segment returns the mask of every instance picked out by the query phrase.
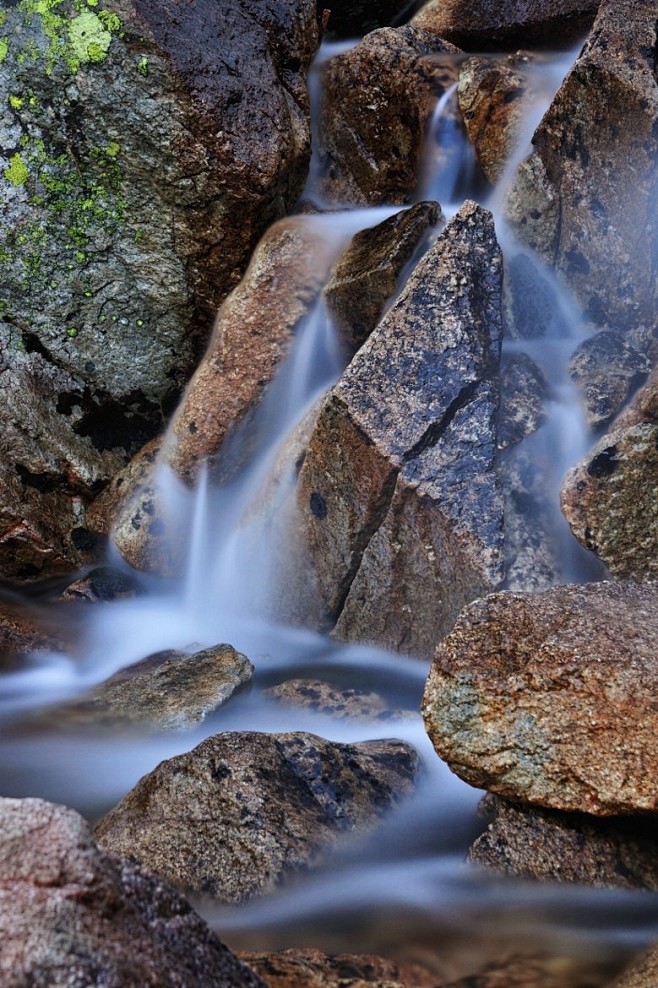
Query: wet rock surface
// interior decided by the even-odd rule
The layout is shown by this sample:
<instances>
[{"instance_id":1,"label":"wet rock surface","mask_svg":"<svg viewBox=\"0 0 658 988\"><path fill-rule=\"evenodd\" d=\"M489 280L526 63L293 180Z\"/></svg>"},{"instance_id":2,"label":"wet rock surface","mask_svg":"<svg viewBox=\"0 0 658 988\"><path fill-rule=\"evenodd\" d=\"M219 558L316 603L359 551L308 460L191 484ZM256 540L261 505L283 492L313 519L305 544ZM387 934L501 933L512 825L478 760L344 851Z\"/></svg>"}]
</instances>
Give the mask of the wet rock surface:
<instances>
[{"instance_id":1,"label":"wet rock surface","mask_svg":"<svg viewBox=\"0 0 658 988\"><path fill-rule=\"evenodd\" d=\"M457 79L454 57L459 51L436 36L408 27L398 29L386 28L371 33L356 47L330 60L324 72L324 93L319 152L323 177L319 191L331 203L370 205L408 202L415 190L421 167L423 138L437 98Z\"/></svg>"},{"instance_id":2,"label":"wet rock surface","mask_svg":"<svg viewBox=\"0 0 658 988\"><path fill-rule=\"evenodd\" d=\"M590 428L595 429L608 424L644 382L651 368L649 359L640 352L621 334L603 330L580 344L570 359L569 372L571 379L581 392L585 406L587 422Z\"/></svg>"},{"instance_id":3,"label":"wet rock surface","mask_svg":"<svg viewBox=\"0 0 658 988\"><path fill-rule=\"evenodd\" d=\"M387 303L399 285L401 275L426 236L430 227L435 226L442 216L439 204L426 202L417 204L406 211L398 213L374 227L365 229L355 236L335 267L323 293L328 310L351 355L363 344L377 324Z\"/></svg>"},{"instance_id":4,"label":"wet rock surface","mask_svg":"<svg viewBox=\"0 0 658 988\"><path fill-rule=\"evenodd\" d=\"M193 728L230 699L235 692L248 684L253 676L253 667L247 658L228 645L217 645L191 654L175 650L160 652L121 670L76 700L40 714L38 719L54 722L60 728L86 727L95 729L123 724L167 731Z\"/></svg>"},{"instance_id":5,"label":"wet rock surface","mask_svg":"<svg viewBox=\"0 0 658 988\"><path fill-rule=\"evenodd\" d=\"M0 667L11 663L14 658L40 652L65 652L70 644L69 637L64 631L56 616L36 606L31 607L18 601L6 599L0 601Z\"/></svg>"},{"instance_id":6,"label":"wet rock surface","mask_svg":"<svg viewBox=\"0 0 658 988\"><path fill-rule=\"evenodd\" d=\"M360 689L341 689L321 680L295 679L271 687L263 692L266 697L287 705L314 711L321 714L329 715L336 719L350 719L373 720L387 722L413 717L416 712L392 709L392 705L382 695Z\"/></svg>"},{"instance_id":7,"label":"wet rock surface","mask_svg":"<svg viewBox=\"0 0 658 988\"><path fill-rule=\"evenodd\" d=\"M544 955L528 956L518 952L502 958L488 965L483 971L443 986L441 988L597 988L609 985L611 976L619 970L620 965L612 965L594 958L584 959L553 957Z\"/></svg>"},{"instance_id":8,"label":"wet rock surface","mask_svg":"<svg viewBox=\"0 0 658 988\"><path fill-rule=\"evenodd\" d=\"M249 253L267 225L285 213L302 189L310 151L305 73L319 41L313 0L267 5L230 2L218 6L195 0L185 6L184 16L150 0L120 0L99 12L79 0L56 4L11 3L4 11L0 90L8 95L0 121L0 198L3 204L0 228L0 377L4 399L0 416L2 444L0 575L20 581L72 569L84 561L69 538L86 502L159 427L188 377L219 302L238 281Z\"/></svg>"},{"instance_id":9,"label":"wet rock surface","mask_svg":"<svg viewBox=\"0 0 658 988\"><path fill-rule=\"evenodd\" d=\"M472 862L523 878L577 883L597 887L615 887L658 891L658 843L653 822L639 819L603 820L584 814L570 814L524 806L498 797L486 796L482 804L482 812L491 819L486 831L475 841L468 855Z\"/></svg>"},{"instance_id":10,"label":"wet rock surface","mask_svg":"<svg viewBox=\"0 0 658 988\"><path fill-rule=\"evenodd\" d=\"M223 902L237 902L269 892L288 875L312 865L320 853L351 832L374 825L380 816L410 793L418 767L418 757L411 747L399 741L374 741L348 745L336 744L306 733L273 735L235 732L211 737L189 753L164 762L145 778L96 826L95 834L101 848L136 859L180 888L207 894Z\"/></svg>"},{"instance_id":11,"label":"wet rock surface","mask_svg":"<svg viewBox=\"0 0 658 988\"><path fill-rule=\"evenodd\" d=\"M343 639L372 641L411 654L429 654L465 602L496 587L502 578L502 502L492 467L496 443L495 418L498 401L495 379L500 343L501 258L489 213L468 202L418 265L396 303L363 346L321 410L298 483L298 508L319 595L319 620L337 621L336 634Z\"/></svg>"},{"instance_id":12,"label":"wet rock surface","mask_svg":"<svg viewBox=\"0 0 658 988\"><path fill-rule=\"evenodd\" d=\"M240 957L273 988L361 988L365 985L373 985L379 988L437 988L438 982L434 975L417 965L399 964L391 960L371 955L354 955L344 954L329 956L314 950L298 950L291 949L272 953L241 952Z\"/></svg>"},{"instance_id":13,"label":"wet rock surface","mask_svg":"<svg viewBox=\"0 0 658 988\"><path fill-rule=\"evenodd\" d=\"M92 840L88 825L73 810L37 799L0 799L0 981L15 988L41 985L56 988L103 983L121 988L138 984L162 988L266 988L264 983L227 949L178 893L137 865L100 852Z\"/></svg>"},{"instance_id":14,"label":"wet rock surface","mask_svg":"<svg viewBox=\"0 0 658 988\"><path fill-rule=\"evenodd\" d=\"M623 583L559 587L541 594L499 593L469 605L459 617L453 630L438 647L426 689L423 708L427 729L436 749L458 775L474 785L513 799L551 808L603 816L634 814L657 810L657 797L653 781L656 750L654 740L658 586Z\"/></svg>"},{"instance_id":15,"label":"wet rock surface","mask_svg":"<svg viewBox=\"0 0 658 988\"><path fill-rule=\"evenodd\" d=\"M520 167L506 207L515 233L563 275L591 321L619 331L655 322L656 297L652 266L657 249L653 224L658 94L654 68L655 6L646 0L603 0L589 39L533 137L534 152Z\"/></svg>"},{"instance_id":16,"label":"wet rock surface","mask_svg":"<svg viewBox=\"0 0 658 988\"><path fill-rule=\"evenodd\" d=\"M430 0L413 19L414 26L433 32L468 50L482 50L537 42L543 45L562 45L570 38L576 39L590 27L599 4L599 0L515 0L503 4L496 0Z\"/></svg>"},{"instance_id":17,"label":"wet rock surface","mask_svg":"<svg viewBox=\"0 0 658 988\"><path fill-rule=\"evenodd\" d=\"M498 446L501 451L514 446L538 430L546 421L546 403L549 398L549 387L545 377L541 370L528 354L523 352L513 353L504 363L501 372L500 391L501 395L500 410L498 421Z\"/></svg>"},{"instance_id":18,"label":"wet rock surface","mask_svg":"<svg viewBox=\"0 0 658 988\"><path fill-rule=\"evenodd\" d=\"M95 568L81 578L70 584L61 594L60 600L82 600L92 602L106 602L117 600L135 598L139 592L139 587L132 575L113 567L105 566Z\"/></svg>"}]
</instances>

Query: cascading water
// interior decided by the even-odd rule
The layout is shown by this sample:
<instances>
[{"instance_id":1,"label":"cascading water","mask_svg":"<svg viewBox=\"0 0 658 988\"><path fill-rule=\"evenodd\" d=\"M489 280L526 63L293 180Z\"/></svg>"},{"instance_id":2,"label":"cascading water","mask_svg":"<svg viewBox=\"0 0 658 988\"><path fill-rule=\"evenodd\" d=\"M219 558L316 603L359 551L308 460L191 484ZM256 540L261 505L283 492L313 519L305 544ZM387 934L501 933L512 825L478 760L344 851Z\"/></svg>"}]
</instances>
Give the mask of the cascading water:
<instances>
[{"instance_id":1,"label":"cascading water","mask_svg":"<svg viewBox=\"0 0 658 988\"><path fill-rule=\"evenodd\" d=\"M177 582L141 578L143 592L137 599L96 606L86 618L75 656L41 656L27 669L3 675L0 791L11 796L37 795L74 806L93 818L106 810L160 760L188 750L205 737L222 730L308 730L333 740L347 741L395 735L414 744L425 758L426 770L417 795L369 837L332 856L327 866L266 900L240 910L201 908L231 945L260 948L308 943L335 951L382 951L427 958L444 977L458 974L463 953L488 955L498 945L524 941L569 956L606 958L643 946L658 930L655 907L644 898L627 893L523 884L485 875L463 864L465 849L479 829L474 810L480 795L454 777L433 753L417 712L428 667L424 662L397 657L371 647L337 644L313 632L277 625L273 611L295 475L282 453L289 435L341 373L343 360L321 302L298 333L290 354L249 429L249 444L257 453L248 465L216 487L209 470L202 470L196 492L188 492L165 466L160 468L159 493L176 525L187 527L189 551L184 575ZM208 718L200 729L181 735L77 735L67 730L24 726L24 711L77 693L148 654L167 648L193 649L225 640L249 655L256 668L255 689ZM584 452L588 439L578 400L567 379L566 359L580 337L578 318L559 286L552 283L558 304L550 333L537 340L506 341L506 357L523 348L541 368L550 387L549 420L523 447L534 463L543 462L542 486L554 494L547 524L552 529L559 515L555 494L564 469ZM345 686L376 690L409 716L388 724L349 723L277 706L262 695L264 686L308 675ZM438 196L447 216L479 190L463 169L472 152L454 123L454 89L439 102L429 137L421 198ZM394 211L379 208L298 219L319 225L338 251L357 230L374 225ZM542 62L536 71L543 84L507 173L509 179L568 64L564 56ZM508 258L518 251L500 217L504 180L487 203L496 212L499 237ZM572 555L555 579L578 580L586 574ZM563 525L555 554L564 560L573 541ZM447 169L437 175L434 159Z\"/></svg>"}]
</instances>

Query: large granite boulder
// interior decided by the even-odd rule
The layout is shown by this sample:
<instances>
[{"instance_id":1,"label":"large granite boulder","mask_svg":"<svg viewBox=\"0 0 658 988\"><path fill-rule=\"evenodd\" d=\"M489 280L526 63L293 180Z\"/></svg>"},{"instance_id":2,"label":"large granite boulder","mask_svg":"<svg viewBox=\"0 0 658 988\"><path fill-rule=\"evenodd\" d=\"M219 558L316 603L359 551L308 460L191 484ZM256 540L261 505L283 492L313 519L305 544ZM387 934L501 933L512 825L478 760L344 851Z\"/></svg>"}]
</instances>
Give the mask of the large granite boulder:
<instances>
[{"instance_id":1,"label":"large granite boulder","mask_svg":"<svg viewBox=\"0 0 658 988\"><path fill-rule=\"evenodd\" d=\"M575 39L590 27L599 4L599 0L506 0L429 0L413 19L414 26L433 32L468 50L496 49L536 43L543 46L562 45L571 38Z\"/></svg>"},{"instance_id":2,"label":"large granite boulder","mask_svg":"<svg viewBox=\"0 0 658 988\"><path fill-rule=\"evenodd\" d=\"M137 985L153 988L266 988L265 983L226 948L178 893L137 865L98 851L85 821L72 810L37 799L0 799L0 982L13 988L64 988L101 984L121 988L132 988Z\"/></svg>"},{"instance_id":3,"label":"large granite boulder","mask_svg":"<svg viewBox=\"0 0 658 988\"><path fill-rule=\"evenodd\" d=\"M508 217L515 233L563 275L592 322L620 330L656 323L656 287L652 269L658 245L654 221L655 163L658 152L658 90L654 62L656 9L652 0L603 0L591 36L533 137L534 151L519 169L507 203Z\"/></svg>"},{"instance_id":4,"label":"large granite boulder","mask_svg":"<svg viewBox=\"0 0 658 988\"><path fill-rule=\"evenodd\" d=\"M314 0L288 0L275 4L193 1L180 8L147 0L119 0L103 10L80 0L40 3L27 0L2 9L0 87L5 96L0 123L0 378L2 382L0 498L0 576L20 581L72 568L87 557L71 540L71 528L82 523L85 503L160 426L191 372L219 302L236 285L263 230L292 206L304 183L310 150L305 74L319 39Z\"/></svg>"},{"instance_id":5,"label":"large granite boulder","mask_svg":"<svg viewBox=\"0 0 658 988\"><path fill-rule=\"evenodd\" d=\"M234 733L210 737L191 752L164 762L142 780L96 827L95 834L101 848L136 859L179 887L210 895L223 902L239 902L268 892L290 874L310 866L324 850L352 831L373 826L382 814L411 791L420 762L413 748L399 741L374 741L355 744L335 744L309 734Z\"/></svg>"},{"instance_id":6,"label":"large granite boulder","mask_svg":"<svg viewBox=\"0 0 658 988\"><path fill-rule=\"evenodd\" d=\"M371 641L410 654L428 655L465 603L497 587L502 579L502 502L493 468L496 445L497 379L501 326L500 304L502 264L490 214L472 203L466 203L417 266L400 296L354 359L322 407L299 478L298 505L301 533L310 557L307 584L317 595L299 617L334 628L338 637Z\"/></svg>"},{"instance_id":7,"label":"large granite boulder","mask_svg":"<svg viewBox=\"0 0 658 988\"><path fill-rule=\"evenodd\" d=\"M547 807L604 816L655 812L658 808L658 792L654 782L658 761L655 739L656 691L658 683L658 584L601 584L559 587L541 594L497 593L466 607L451 632L438 647L426 688L423 708L427 729L438 754L467 782L510 798Z\"/></svg>"},{"instance_id":8,"label":"large granite boulder","mask_svg":"<svg viewBox=\"0 0 658 988\"><path fill-rule=\"evenodd\" d=\"M319 157L322 174L319 191L329 202L342 204L371 205L408 202L416 187L421 169L424 138L437 99L456 79L457 68L453 58L459 50L432 34L408 27L398 29L386 28L372 32L358 46L331 59L324 70L324 95L320 130Z\"/></svg>"}]
</instances>

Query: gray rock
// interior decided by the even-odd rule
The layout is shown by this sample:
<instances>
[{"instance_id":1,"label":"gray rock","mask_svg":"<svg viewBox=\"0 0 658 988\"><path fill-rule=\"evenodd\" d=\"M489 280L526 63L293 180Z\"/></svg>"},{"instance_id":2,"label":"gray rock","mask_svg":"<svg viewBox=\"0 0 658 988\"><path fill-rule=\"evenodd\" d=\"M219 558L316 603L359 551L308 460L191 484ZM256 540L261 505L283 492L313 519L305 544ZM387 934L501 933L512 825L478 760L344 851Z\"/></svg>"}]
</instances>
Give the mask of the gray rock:
<instances>
[{"instance_id":1,"label":"gray rock","mask_svg":"<svg viewBox=\"0 0 658 988\"><path fill-rule=\"evenodd\" d=\"M13 988L80 988L97 983L118 988L133 988L136 984L158 988L265 988L265 983L226 948L177 892L137 865L100 852L94 844L87 824L75 811L37 799L0 799L0 983Z\"/></svg>"},{"instance_id":2,"label":"gray rock","mask_svg":"<svg viewBox=\"0 0 658 988\"><path fill-rule=\"evenodd\" d=\"M542 372L535 362L524 351L512 354L502 367L500 387L500 412L498 422L498 445L501 450L514 446L533 433L546 421L545 404L549 397L549 389L548 384Z\"/></svg>"},{"instance_id":3,"label":"gray rock","mask_svg":"<svg viewBox=\"0 0 658 988\"><path fill-rule=\"evenodd\" d=\"M70 584L60 595L60 600L71 600L95 602L135 598L139 592L139 588L133 576L110 565L95 568L84 576Z\"/></svg>"},{"instance_id":4,"label":"gray rock","mask_svg":"<svg viewBox=\"0 0 658 988\"><path fill-rule=\"evenodd\" d=\"M323 406L298 481L300 526L310 557L308 585L314 583L318 597L306 618L336 624L337 635L374 642L413 654L430 654L435 642L446 631L465 602L498 586L502 578L502 502L493 468L496 440L497 372L500 343L501 259L490 214L467 202L418 265L398 299L356 357Z\"/></svg>"},{"instance_id":5,"label":"gray rock","mask_svg":"<svg viewBox=\"0 0 658 988\"><path fill-rule=\"evenodd\" d=\"M138 860L181 888L203 892L223 902L237 902L267 893L289 875L312 865L321 852L352 831L372 826L386 810L396 805L411 789L419 765L415 751L400 741L374 741L348 745L332 743L309 734L227 733L211 737L189 753L164 762L142 780L96 827L95 835L101 848Z\"/></svg>"},{"instance_id":6,"label":"gray rock","mask_svg":"<svg viewBox=\"0 0 658 988\"><path fill-rule=\"evenodd\" d=\"M656 786L655 698L658 676L658 584L599 584L560 587L541 594L497 593L466 607L451 632L438 647L426 689L423 707L428 732L439 755L466 781L504 796L545 807L602 816L643 814L658 809Z\"/></svg>"},{"instance_id":7,"label":"gray rock","mask_svg":"<svg viewBox=\"0 0 658 988\"><path fill-rule=\"evenodd\" d=\"M651 0L602 0L595 25L583 50L533 137L534 152L520 167L508 198L507 215L517 235L563 275L593 323L618 330L656 323L656 287L651 268L658 248L654 223L654 187L657 147L658 95L654 71L655 5Z\"/></svg>"},{"instance_id":8,"label":"gray rock","mask_svg":"<svg viewBox=\"0 0 658 988\"><path fill-rule=\"evenodd\" d=\"M437 98L457 79L454 59L457 49L431 34L406 27L398 29L386 28L371 33L356 47L330 60L324 72L324 96L320 134L319 158L323 176L319 191L331 203L366 205L408 202L416 187L421 167L424 136Z\"/></svg>"},{"instance_id":9,"label":"gray rock","mask_svg":"<svg viewBox=\"0 0 658 988\"><path fill-rule=\"evenodd\" d=\"M609 424L634 393L645 381L651 367L649 360L626 340L621 334L604 330L581 343L572 356L569 363L569 375L582 394L588 425L594 429Z\"/></svg>"},{"instance_id":10,"label":"gray rock","mask_svg":"<svg viewBox=\"0 0 658 988\"><path fill-rule=\"evenodd\" d=\"M0 119L0 380L4 398L0 415L3 466L0 485L0 576L18 581L59 572L84 562L69 536L92 496L162 424L162 417L187 380L220 301L239 280L250 252L265 228L288 210L302 189L310 151L305 73L318 43L314 0L272 4L192 1L181 13L152 0L121 0L99 11L80 0L66 0L51 11L29 0L3 10L0 91L8 95Z\"/></svg>"},{"instance_id":11,"label":"gray rock","mask_svg":"<svg viewBox=\"0 0 658 988\"><path fill-rule=\"evenodd\" d=\"M568 328L560 302L560 290L548 269L542 267L537 258L527 252L519 250L506 258L505 269L505 305L506 337L521 340L529 340L551 336L563 336Z\"/></svg>"},{"instance_id":12,"label":"gray rock","mask_svg":"<svg viewBox=\"0 0 658 988\"><path fill-rule=\"evenodd\" d=\"M658 843L653 822L638 818L626 820L601 820L585 814L571 814L533 808L488 795L481 804L483 811L491 820L486 830L471 847L469 857L472 862L523 878L576 883L598 887L615 887L658 891Z\"/></svg>"},{"instance_id":13,"label":"gray rock","mask_svg":"<svg viewBox=\"0 0 658 988\"><path fill-rule=\"evenodd\" d=\"M433 32L469 50L498 49L502 47L538 43L544 46L562 45L570 38L576 39L591 25L600 0L517 0L502 3L498 0L430 0L413 19L414 26Z\"/></svg>"}]
</instances>

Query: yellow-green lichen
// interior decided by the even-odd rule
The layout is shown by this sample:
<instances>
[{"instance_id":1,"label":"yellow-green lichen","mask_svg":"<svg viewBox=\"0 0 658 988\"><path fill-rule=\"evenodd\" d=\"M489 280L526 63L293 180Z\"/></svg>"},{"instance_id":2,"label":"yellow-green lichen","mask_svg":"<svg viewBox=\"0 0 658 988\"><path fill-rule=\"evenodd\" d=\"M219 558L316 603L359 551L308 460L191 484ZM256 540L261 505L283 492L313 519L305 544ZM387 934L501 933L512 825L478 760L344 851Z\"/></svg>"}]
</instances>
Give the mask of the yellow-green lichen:
<instances>
[{"instance_id":1,"label":"yellow-green lichen","mask_svg":"<svg viewBox=\"0 0 658 988\"><path fill-rule=\"evenodd\" d=\"M8 38L0 38L0 65L4 62L7 56L8 52Z\"/></svg>"},{"instance_id":2,"label":"yellow-green lichen","mask_svg":"<svg viewBox=\"0 0 658 988\"><path fill-rule=\"evenodd\" d=\"M68 36L72 51L81 64L89 62L100 62L104 60L109 49L112 37L111 32L105 28L97 15L89 10L72 19L69 25Z\"/></svg>"},{"instance_id":3,"label":"yellow-green lichen","mask_svg":"<svg viewBox=\"0 0 658 988\"><path fill-rule=\"evenodd\" d=\"M105 60L114 34L120 30L121 21L117 14L107 10L92 11L87 0L20 0L19 7L28 26L32 25L38 16L45 43L43 50L36 46L36 59L44 55L46 60L46 74L51 75L58 64L69 74L76 74L82 65L99 63ZM17 58L24 61L26 56L26 50L22 49ZM67 16L71 6L75 12L73 17ZM34 46L31 53L35 61Z\"/></svg>"},{"instance_id":4,"label":"yellow-green lichen","mask_svg":"<svg viewBox=\"0 0 658 988\"><path fill-rule=\"evenodd\" d=\"M137 70L142 76L146 77L148 73L148 59L143 55L138 61L137 66Z\"/></svg>"},{"instance_id":5,"label":"yellow-green lichen","mask_svg":"<svg viewBox=\"0 0 658 988\"><path fill-rule=\"evenodd\" d=\"M17 187L25 184L29 176L29 171L20 154L16 153L11 157L9 166L3 173L5 178L13 185Z\"/></svg>"},{"instance_id":6,"label":"yellow-green lichen","mask_svg":"<svg viewBox=\"0 0 658 988\"><path fill-rule=\"evenodd\" d=\"M9 103L12 108L16 110L20 110L23 105L23 99L15 95L9 95Z\"/></svg>"}]
</instances>

